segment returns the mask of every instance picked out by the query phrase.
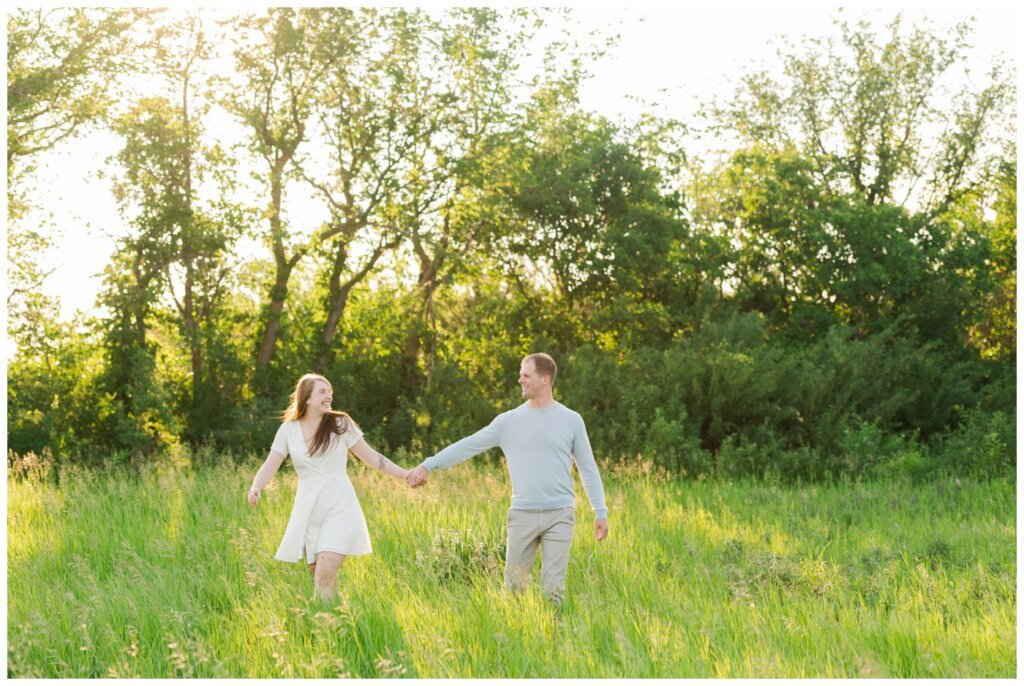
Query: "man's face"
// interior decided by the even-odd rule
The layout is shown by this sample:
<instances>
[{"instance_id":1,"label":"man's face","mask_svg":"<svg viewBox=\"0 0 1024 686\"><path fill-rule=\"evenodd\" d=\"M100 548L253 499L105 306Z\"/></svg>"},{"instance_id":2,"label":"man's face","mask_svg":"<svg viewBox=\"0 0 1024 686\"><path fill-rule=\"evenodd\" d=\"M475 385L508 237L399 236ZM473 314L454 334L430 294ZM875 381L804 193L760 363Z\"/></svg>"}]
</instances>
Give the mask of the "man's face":
<instances>
[{"instance_id":1,"label":"man's face","mask_svg":"<svg viewBox=\"0 0 1024 686\"><path fill-rule=\"evenodd\" d=\"M539 376L532 360L522 362L520 370L519 383L522 389L522 397L528 400L536 397L543 386L544 378Z\"/></svg>"}]
</instances>

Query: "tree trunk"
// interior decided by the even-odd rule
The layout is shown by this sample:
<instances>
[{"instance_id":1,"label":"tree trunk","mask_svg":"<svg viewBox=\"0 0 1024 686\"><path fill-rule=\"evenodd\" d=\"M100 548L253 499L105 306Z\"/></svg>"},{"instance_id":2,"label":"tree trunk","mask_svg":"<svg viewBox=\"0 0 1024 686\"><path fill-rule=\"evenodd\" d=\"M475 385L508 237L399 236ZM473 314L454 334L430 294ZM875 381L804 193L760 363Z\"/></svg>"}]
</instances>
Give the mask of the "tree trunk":
<instances>
[{"instance_id":1,"label":"tree trunk","mask_svg":"<svg viewBox=\"0 0 1024 686\"><path fill-rule=\"evenodd\" d=\"M415 247L420 260L420 270L417 283L417 287L421 294L421 299L418 311L410 323L403 346L404 390L413 397L419 392L422 380L418 367L419 358L423 345L423 332L425 323L432 312L432 298L437 286L437 275L444 260L444 249L439 250L439 254L431 258L418 242Z\"/></svg>"},{"instance_id":2,"label":"tree trunk","mask_svg":"<svg viewBox=\"0 0 1024 686\"><path fill-rule=\"evenodd\" d=\"M270 221L274 245L273 249L276 267L274 284L270 292L269 304L257 353L257 376L264 376L269 363L272 358L280 330L280 322L287 294L290 275L302 252L298 252L290 259L285 258L284 231L281 220L281 214L284 168L294 151L293 147L277 157L271 171L271 208Z\"/></svg>"},{"instance_id":3,"label":"tree trunk","mask_svg":"<svg viewBox=\"0 0 1024 686\"><path fill-rule=\"evenodd\" d=\"M346 241L340 240L337 247L328 286L329 290L327 301L328 315L321 334L320 349L317 360L319 370L323 373L329 363L333 360L332 345L351 289L355 284L355 280L350 280L344 284L341 283L341 275L344 269L348 253L348 245Z\"/></svg>"},{"instance_id":4,"label":"tree trunk","mask_svg":"<svg viewBox=\"0 0 1024 686\"><path fill-rule=\"evenodd\" d=\"M394 238L389 242L377 246L360 270L342 284L341 277L345 270L348 254L348 241L344 239L339 240L336 250L328 285L327 318L320 337L320 350L317 357L318 368L323 372L333 359L332 346L351 290L367 276L384 253L397 245L400 239ZM355 230L348 230L345 235L352 235Z\"/></svg>"},{"instance_id":5,"label":"tree trunk","mask_svg":"<svg viewBox=\"0 0 1024 686\"><path fill-rule=\"evenodd\" d=\"M273 355L280 328L280 322L288 289L288 283L294 262L282 262L278 261L274 284L270 293L270 300L264 325L264 329L258 349L257 360L257 367L266 368Z\"/></svg>"}]
</instances>

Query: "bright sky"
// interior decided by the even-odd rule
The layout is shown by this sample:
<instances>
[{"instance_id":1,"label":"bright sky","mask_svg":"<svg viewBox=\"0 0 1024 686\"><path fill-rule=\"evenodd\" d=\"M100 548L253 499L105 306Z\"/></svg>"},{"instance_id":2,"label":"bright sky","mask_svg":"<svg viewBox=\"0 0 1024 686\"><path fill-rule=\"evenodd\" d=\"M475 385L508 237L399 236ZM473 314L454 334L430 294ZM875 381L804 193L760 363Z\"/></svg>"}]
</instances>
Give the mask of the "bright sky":
<instances>
[{"instance_id":1,"label":"bright sky","mask_svg":"<svg viewBox=\"0 0 1024 686\"><path fill-rule=\"evenodd\" d=\"M772 65L778 40L787 36L797 43L801 37L832 34L834 17L868 18L880 26L893 19L899 8L854 7L837 14L838 5L819 4L784 7L747 6L735 4L713 7L652 7L576 9L582 24L621 34L620 44L607 56L590 67L594 79L583 88L583 105L613 119L623 116L632 120L644 110L634 98L661 103L661 113L687 120L699 105L731 93L733 80L746 68ZM43 289L60 298L63 317L68 317L76 310L91 310L100 284L99 274L106 262L123 222L110 195L108 182L96 176L106 158L116 152L119 140L109 133L95 133L64 146L40 159L36 200L44 205L47 215L38 218L63 232L57 247L44 262L57 268ZM1017 61L1018 14L1006 4L959 5L932 3L926 11L921 4L903 5L906 24L928 21L934 28L943 28L974 15L973 55L981 72L996 54Z\"/></svg>"}]
</instances>

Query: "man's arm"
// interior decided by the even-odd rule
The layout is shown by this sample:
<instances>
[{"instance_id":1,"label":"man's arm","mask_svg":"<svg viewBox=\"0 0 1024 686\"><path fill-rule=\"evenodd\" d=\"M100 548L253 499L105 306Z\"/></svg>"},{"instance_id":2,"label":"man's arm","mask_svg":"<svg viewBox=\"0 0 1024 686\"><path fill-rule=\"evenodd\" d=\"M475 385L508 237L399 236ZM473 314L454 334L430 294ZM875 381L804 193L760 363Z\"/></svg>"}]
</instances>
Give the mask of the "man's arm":
<instances>
[{"instance_id":1,"label":"man's arm","mask_svg":"<svg viewBox=\"0 0 1024 686\"><path fill-rule=\"evenodd\" d=\"M500 441L500 428L503 415L499 415L488 426L473 434L445 448L433 456L426 459L418 466L410 471L406 479L410 486L416 487L426 482L429 472L438 469L445 469L465 461L487 450L498 446Z\"/></svg>"},{"instance_id":2,"label":"man's arm","mask_svg":"<svg viewBox=\"0 0 1024 686\"><path fill-rule=\"evenodd\" d=\"M582 484L595 513L595 536L598 541L603 540L608 533L607 510L603 485L596 463L582 417L578 415L578 423L573 440L573 457L579 471Z\"/></svg>"}]
</instances>

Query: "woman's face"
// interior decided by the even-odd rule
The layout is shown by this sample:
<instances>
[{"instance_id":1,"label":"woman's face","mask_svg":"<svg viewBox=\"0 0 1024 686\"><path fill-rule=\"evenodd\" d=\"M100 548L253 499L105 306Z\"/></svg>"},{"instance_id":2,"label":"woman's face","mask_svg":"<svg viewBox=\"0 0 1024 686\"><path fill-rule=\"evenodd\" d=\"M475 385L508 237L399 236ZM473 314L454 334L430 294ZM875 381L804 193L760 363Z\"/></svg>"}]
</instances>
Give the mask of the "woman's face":
<instances>
[{"instance_id":1,"label":"woman's face","mask_svg":"<svg viewBox=\"0 0 1024 686\"><path fill-rule=\"evenodd\" d=\"M318 416L326 413L331 410L332 395L332 390L329 384L321 380L316 380L309 398L307 402L307 411L313 415Z\"/></svg>"}]
</instances>

